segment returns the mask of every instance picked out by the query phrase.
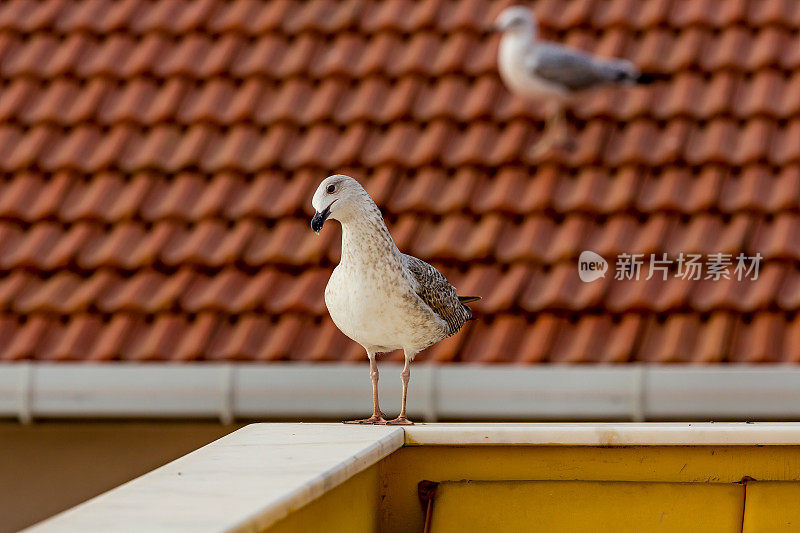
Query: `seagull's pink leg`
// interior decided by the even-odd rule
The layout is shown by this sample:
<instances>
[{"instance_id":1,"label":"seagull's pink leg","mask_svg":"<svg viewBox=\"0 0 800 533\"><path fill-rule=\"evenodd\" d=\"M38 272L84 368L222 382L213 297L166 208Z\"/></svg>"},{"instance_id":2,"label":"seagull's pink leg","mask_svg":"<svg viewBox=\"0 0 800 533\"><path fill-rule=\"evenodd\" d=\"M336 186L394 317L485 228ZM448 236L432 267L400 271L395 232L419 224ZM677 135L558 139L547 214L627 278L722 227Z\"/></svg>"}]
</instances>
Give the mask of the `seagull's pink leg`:
<instances>
[{"instance_id":1,"label":"seagull's pink leg","mask_svg":"<svg viewBox=\"0 0 800 533\"><path fill-rule=\"evenodd\" d=\"M555 145L567 151L573 151L576 147L574 140L569 137L569 132L564 107L559 106L553 127L555 131L554 135L555 137Z\"/></svg>"},{"instance_id":2,"label":"seagull's pink leg","mask_svg":"<svg viewBox=\"0 0 800 533\"><path fill-rule=\"evenodd\" d=\"M373 413L370 418L350 421L344 421L345 424L385 424L386 422L384 415L379 409L378 390L378 381L379 375L374 353L368 353L370 364L370 376L372 381L373 399Z\"/></svg>"},{"instance_id":3,"label":"seagull's pink leg","mask_svg":"<svg viewBox=\"0 0 800 533\"><path fill-rule=\"evenodd\" d=\"M568 143L568 132L563 107L560 102L552 101L547 106L544 130L542 136L533 148L532 155L537 158L546 154L549 150L555 146L566 146Z\"/></svg>"},{"instance_id":4,"label":"seagull's pink leg","mask_svg":"<svg viewBox=\"0 0 800 533\"><path fill-rule=\"evenodd\" d=\"M390 425L414 425L406 416L406 408L407 392L410 375L409 365L410 367L410 361L414 354L409 355L407 352L405 355L405 363L404 368L401 374L402 386L402 395L401 410L399 415L396 419L386 422Z\"/></svg>"}]
</instances>

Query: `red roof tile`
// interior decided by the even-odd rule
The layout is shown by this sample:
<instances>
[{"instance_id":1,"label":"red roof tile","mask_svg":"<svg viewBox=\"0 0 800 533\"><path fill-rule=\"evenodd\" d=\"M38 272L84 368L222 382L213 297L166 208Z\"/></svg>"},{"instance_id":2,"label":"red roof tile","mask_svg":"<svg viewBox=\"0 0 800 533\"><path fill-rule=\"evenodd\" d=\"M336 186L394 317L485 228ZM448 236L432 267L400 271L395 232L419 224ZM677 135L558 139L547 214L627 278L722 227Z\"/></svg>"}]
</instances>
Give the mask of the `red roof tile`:
<instances>
[{"instance_id":1,"label":"red roof tile","mask_svg":"<svg viewBox=\"0 0 800 533\"><path fill-rule=\"evenodd\" d=\"M598 91L575 103L568 116L576 150L533 158L530 149L544 127L540 107L509 94L498 77L495 60L498 38L487 30L507 0L333 2L328 0L200 0L185 2L24 0L0 4L0 360L249 360L358 361L364 353L335 329L324 308L323 288L341 249L335 226L317 237L309 230L310 198L318 182L333 171L359 178L384 212L399 246L441 268L463 293L484 296L472 306L479 320L419 357L436 361L554 363L797 362L799 293L800 107L800 11L782 0L714 2L710 1L539 0L533 4L546 37L606 55L627 57L646 70L671 74L669 81L644 87ZM758 281L677 279L674 275L630 282L613 278L618 253L644 253L643 279L654 255L682 253L763 254ZM587 284L577 279L577 257L590 249L610 260L606 278Z\"/></svg>"}]
</instances>

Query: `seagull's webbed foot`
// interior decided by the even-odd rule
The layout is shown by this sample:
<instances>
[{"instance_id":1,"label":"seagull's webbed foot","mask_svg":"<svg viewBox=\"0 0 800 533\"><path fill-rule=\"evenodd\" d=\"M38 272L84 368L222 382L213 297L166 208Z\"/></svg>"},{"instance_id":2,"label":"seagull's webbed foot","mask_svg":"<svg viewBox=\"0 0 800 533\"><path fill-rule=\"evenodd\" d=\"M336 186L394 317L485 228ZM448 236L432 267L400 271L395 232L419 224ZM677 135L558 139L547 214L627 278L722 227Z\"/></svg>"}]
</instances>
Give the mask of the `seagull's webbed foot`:
<instances>
[{"instance_id":1,"label":"seagull's webbed foot","mask_svg":"<svg viewBox=\"0 0 800 533\"><path fill-rule=\"evenodd\" d=\"M534 159L537 159L544 156L553 148L555 143L550 139L546 138L542 138L534 145L530 152L530 156Z\"/></svg>"},{"instance_id":2,"label":"seagull's webbed foot","mask_svg":"<svg viewBox=\"0 0 800 533\"><path fill-rule=\"evenodd\" d=\"M383 425L388 423L386 419L385 420L385 416L382 412L379 414L374 414L370 417L365 419L352 420L348 421L343 421L344 424L351 424L374 425Z\"/></svg>"},{"instance_id":3,"label":"seagull's webbed foot","mask_svg":"<svg viewBox=\"0 0 800 533\"><path fill-rule=\"evenodd\" d=\"M533 146L530 152L530 157L533 159L539 159L548 155L551 151L558 150L568 153L574 152L577 148L577 144L572 138L567 138L563 140L559 140L543 139Z\"/></svg>"},{"instance_id":4,"label":"seagull's webbed foot","mask_svg":"<svg viewBox=\"0 0 800 533\"><path fill-rule=\"evenodd\" d=\"M386 425L414 425L414 423L404 416L398 416L398 417L392 420L386 422Z\"/></svg>"}]
</instances>

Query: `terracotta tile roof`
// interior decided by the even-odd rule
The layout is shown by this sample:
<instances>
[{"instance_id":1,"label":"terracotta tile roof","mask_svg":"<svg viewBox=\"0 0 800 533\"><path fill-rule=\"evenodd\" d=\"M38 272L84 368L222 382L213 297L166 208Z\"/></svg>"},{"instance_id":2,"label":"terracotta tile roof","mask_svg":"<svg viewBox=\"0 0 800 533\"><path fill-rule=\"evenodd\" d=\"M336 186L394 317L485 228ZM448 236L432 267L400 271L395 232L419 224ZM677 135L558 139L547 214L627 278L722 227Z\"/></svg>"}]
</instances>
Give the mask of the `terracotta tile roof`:
<instances>
[{"instance_id":1,"label":"terracotta tile roof","mask_svg":"<svg viewBox=\"0 0 800 533\"><path fill-rule=\"evenodd\" d=\"M439 266L464 293L484 295L473 307L481 320L420 356L435 361L546 363L622 362L797 362L800 343L800 1L541 0L534 4L546 37L608 55L627 57L645 69L672 75L667 84L592 93L569 110L576 151L534 159L528 150L542 129L541 112L505 91L495 69L497 38L487 28L506 3L486 0L271 0L124 1L20 0L0 4L0 360L251 360L362 361L362 349L339 334L325 312L322 289L339 253L339 232L333 226L317 238L308 228L311 195L319 180L335 171L360 178L385 213L400 247ZM575 273L580 251L592 250L611 260L619 253L762 253L764 260L758 281L613 280L582 283Z\"/></svg>"}]
</instances>

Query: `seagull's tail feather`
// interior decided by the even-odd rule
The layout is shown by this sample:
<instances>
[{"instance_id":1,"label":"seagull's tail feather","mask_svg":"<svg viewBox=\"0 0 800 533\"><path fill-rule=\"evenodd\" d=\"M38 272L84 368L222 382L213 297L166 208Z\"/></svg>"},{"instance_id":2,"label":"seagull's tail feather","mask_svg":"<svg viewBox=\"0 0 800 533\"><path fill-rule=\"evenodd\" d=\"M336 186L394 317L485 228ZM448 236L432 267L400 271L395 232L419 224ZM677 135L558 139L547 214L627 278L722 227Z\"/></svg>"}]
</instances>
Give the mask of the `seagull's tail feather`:
<instances>
[{"instance_id":1,"label":"seagull's tail feather","mask_svg":"<svg viewBox=\"0 0 800 533\"><path fill-rule=\"evenodd\" d=\"M667 74L663 73L648 72L644 72L638 74L633 81L636 84L650 84L659 81L667 81L672 78Z\"/></svg>"},{"instance_id":2,"label":"seagull's tail feather","mask_svg":"<svg viewBox=\"0 0 800 533\"><path fill-rule=\"evenodd\" d=\"M464 307L468 312L468 316L467 321L478 320L474 316L471 309L465 304L480 300L482 298L479 296L458 296L459 301L464 305Z\"/></svg>"},{"instance_id":3,"label":"seagull's tail feather","mask_svg":"<svg viewBox=\"0 0 800 533\"><path fill-rule=\"evenodd\" d=\"M631 84L648 84L671 79L671 77L665 73L649 72L642 72L630 61L623 59L605 61L600 68L604 73L607 80L614 83Z\"/></svg>"},{"instance_id":4,"label":"seagull's tail feather","mask_svg":"<svg viewBox=\"0 0 800 533\"><path fill-rule=\"evenodd\" d=\"M466 320L467 322L477 320L477 319L474 315L470 307L464 305L464 307L467 311L468 312L468 316Z\"/></svg>"}]
</instances>

